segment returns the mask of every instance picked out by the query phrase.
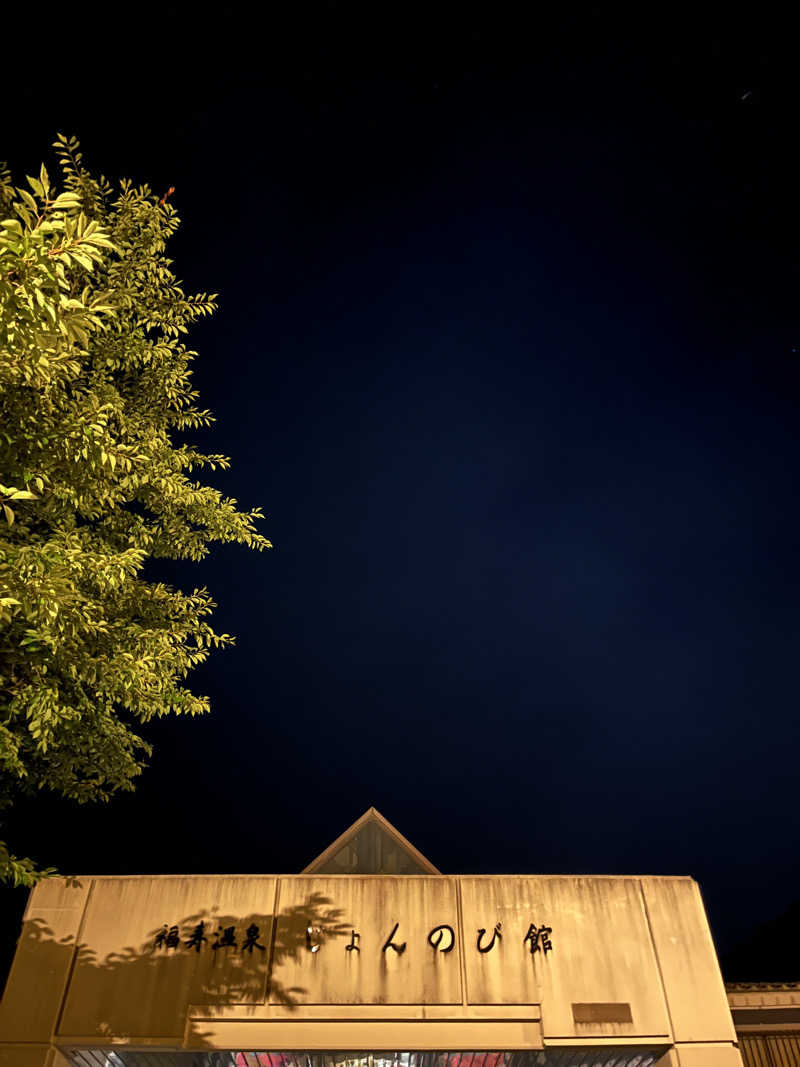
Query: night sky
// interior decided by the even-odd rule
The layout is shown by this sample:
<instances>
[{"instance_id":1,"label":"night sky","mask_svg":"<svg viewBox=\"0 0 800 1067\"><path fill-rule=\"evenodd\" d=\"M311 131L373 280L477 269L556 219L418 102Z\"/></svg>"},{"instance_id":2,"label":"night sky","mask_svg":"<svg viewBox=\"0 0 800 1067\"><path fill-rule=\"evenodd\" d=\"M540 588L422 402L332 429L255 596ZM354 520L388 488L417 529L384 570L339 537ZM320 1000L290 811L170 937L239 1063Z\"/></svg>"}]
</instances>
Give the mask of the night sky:
<instances>
[{"instance_id":1,"label":"night sky","mask_svg":"<svg viewBox=\"0 0 800 1067\"><path fill-rule=\"evenodd\" d=\"M170 5L131 10L124 26L105 26L109 8L88 8L70 35L26 57L31 28L18 11L15 104L3 121L2 149L19 184L44 161L58 172L50 145L58 132L77 136L90 169L173 193L182 228L167 250L187 291L220 292L220 311L189 333L201 403L218 421L184 439L232 457L231 471L203 476L246 508L263 506L272 552L216 545L206 562L156 563L147 573L188 590L206 584L219 604L212 623L238 640L189 676L193 691L210 695L213 714L201 720L165 720L147 729L157 751L136 792L95 808L44 800L22 807L3 830L13 848L68 873L297 872L372 804L445 873L690 874L700 882L727 979L800 979L798 747L798 243L796 135L799 96L786 27L764 21L616 22L606 11L527 24L509 7L361 8L312 4L253 24L247 11L225 4L208 24ZM0 894L12 945L25 893Z\"/></svg>"}]
</instances>

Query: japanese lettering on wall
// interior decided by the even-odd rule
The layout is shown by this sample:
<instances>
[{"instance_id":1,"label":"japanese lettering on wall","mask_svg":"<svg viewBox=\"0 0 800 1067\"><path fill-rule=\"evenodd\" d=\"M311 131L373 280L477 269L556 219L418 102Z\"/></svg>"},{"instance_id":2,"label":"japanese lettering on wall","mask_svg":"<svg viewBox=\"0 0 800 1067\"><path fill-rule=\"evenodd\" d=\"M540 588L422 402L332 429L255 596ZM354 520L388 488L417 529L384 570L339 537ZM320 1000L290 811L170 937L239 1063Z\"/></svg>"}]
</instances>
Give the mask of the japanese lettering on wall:
<instances>
[{"instance_id":1,"label":"japanese lettering on wall","mask_svg":"<svg viewBox=\"0 0 800 1067\"><path fill-rule=\"evenodd\" d=\"M260 940L261 932L259 926L252 922L240 935L235 925L218 928L215 933L206 933L206 923L202 920L190 930L188 937L182 935L178 925L164 924L156 935L153 946L154 950L186 949L199 953L205 944L215 953L222 948L252 954L254 949L264 954L266 947ZM532 955L540 951L544 954L552 950L552 926L531 922L522 941L522 948ZM427 936L427 943L434 952L445 953L452 951L456 942L455 930L450 924L439 924L431 929ZM497 921L489 934L486 928L477 929L475 948L479 954L487 954L498 948L503 939L502 923ZM402 956L408 946L407 941L400 939L400 923L396 922L379 950L383 953L392 952ZM305 933L306 949L312 954L320 951L326 939L322 929L309 925ZM361 944L361 934L353 928L350 934L350 942L343 947L345 952L361 953L362 949L368 950L368 946Z\"/></svg>"},{"instance_id":2,"label":"japanese lettering on wall","mask_svg":"<svg viewBox=\"0 0 800 1067\"><path fill-rule=\"evenodd\" d=\"M205 933L206 923L202 920L192 929L189 937L183 940L178 926L165 924L155 937L154 949L179 948L182 944L188 949L193 949L199 953L203 944L209 940ZM210 946L214 952L221 948L238 948L238 943L235 925L217 929ZM254 948L265 953L266 947L259 942L260 928L255 924L249 924L242 938L240 951L252 953Z\"/></svg>"}]
</instances>

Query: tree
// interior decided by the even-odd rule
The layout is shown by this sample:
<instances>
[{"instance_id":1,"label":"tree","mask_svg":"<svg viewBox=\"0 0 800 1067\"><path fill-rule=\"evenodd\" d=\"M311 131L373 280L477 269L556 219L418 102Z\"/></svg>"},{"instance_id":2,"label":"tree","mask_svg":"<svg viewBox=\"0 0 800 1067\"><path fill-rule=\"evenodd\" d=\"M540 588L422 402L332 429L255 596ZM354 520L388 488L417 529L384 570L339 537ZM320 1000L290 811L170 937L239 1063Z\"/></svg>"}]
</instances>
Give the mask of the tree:
<instances>
[{"instance_id":1,"label":"tree","mask_svg":"<svg viewBox=\"0 0 800 1067\"><path fill-rule=\"evenodd\" d=\"M229 468L229 459L174 442L172 434L214 422L210 412L196 408L190 366L194 356L181 339L190 323L216 309L216 294L185 295L171 271L164 246L180 222L168 200L123 180L116 195L104 177L95 178L83 167L78 142L60 135L54 145L62 169L63 192L52 187L44 165L26 189L13 187L7 166L0 167L0 663L0 807L7 808L23 793L44 789L79 802L109 799L116 791L132 789L152 749L135 730L158 715L207 713L210 704L180 684L190 668L206 659L211 647L232 644L232 636L214 633L206 618L216 606L205 587L187 594L141 575L147 559L203 559L211 542L238 542L259 550L272 546L254 527L262 511L238 512L236 501L187 476L196 468ZM26 885L47 873L0 847L0 879Z\"/></svg>"}]
</instances>

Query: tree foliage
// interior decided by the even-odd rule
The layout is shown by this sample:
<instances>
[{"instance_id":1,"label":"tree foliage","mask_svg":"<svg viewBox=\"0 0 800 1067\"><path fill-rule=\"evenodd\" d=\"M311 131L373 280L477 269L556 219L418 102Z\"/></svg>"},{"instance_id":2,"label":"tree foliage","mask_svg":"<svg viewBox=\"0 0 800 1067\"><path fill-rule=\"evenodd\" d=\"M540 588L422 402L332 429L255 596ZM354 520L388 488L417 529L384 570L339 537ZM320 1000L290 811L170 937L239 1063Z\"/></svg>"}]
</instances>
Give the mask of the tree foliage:
<instances>
[{"instance_id":1,"label":"tree foliage","mask_svg":"<svg viewBox=\"0 0 800 1067\"><path fill-rule=\"evenodd\" d=\"M181 684L190 668L206 659L211 647L232 644L233 637L215 633L207 620L215 605L205 587L188 594L141 575L147 558L203 559L211 542L237 542L260 550L271 545L254 527L262 511L239 512L236 501L190 477L194 469L229 467L227 456L202 454L173 435L212 423L210 412L197 408L190 367L195 354L181 340L192 322L216 309L215 294L186 295L176 281L164 248L180 222L168 200L123 180L117 190L85 170L77 141L60 135L54 145L62 172L62 191L53 187L44 166L25 188L14 188L7 167L0 168L0 806L8 807L23 793L45 789L77 801L106 800L118 790L130 790L151 748L136 732L140 724L168 713L194 715L208 711L210 703ZM14 859L0 843L0 879L29 885L42 874L29 860Z\"/></svg>"}]
</instances>

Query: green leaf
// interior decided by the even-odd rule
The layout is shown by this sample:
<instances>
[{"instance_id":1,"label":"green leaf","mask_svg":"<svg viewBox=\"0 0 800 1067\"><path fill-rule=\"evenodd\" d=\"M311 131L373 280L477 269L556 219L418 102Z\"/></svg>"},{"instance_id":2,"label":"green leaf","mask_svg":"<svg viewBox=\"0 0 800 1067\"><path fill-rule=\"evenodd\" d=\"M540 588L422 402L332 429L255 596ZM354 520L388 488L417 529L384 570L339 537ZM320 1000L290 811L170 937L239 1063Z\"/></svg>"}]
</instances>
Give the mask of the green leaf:
<instances>
[{"instance_id":1,"label":"green leaf","mask_svg":"<svg viewBox=\"0 0 800 1067\"><path fill-rule=\"evenodd\" d=\"M52 208L58 210L62 210L79 207L81 202L80 198L77 194L70 192L61 192L52 203Z\"/></svg>"}]
</instances>

